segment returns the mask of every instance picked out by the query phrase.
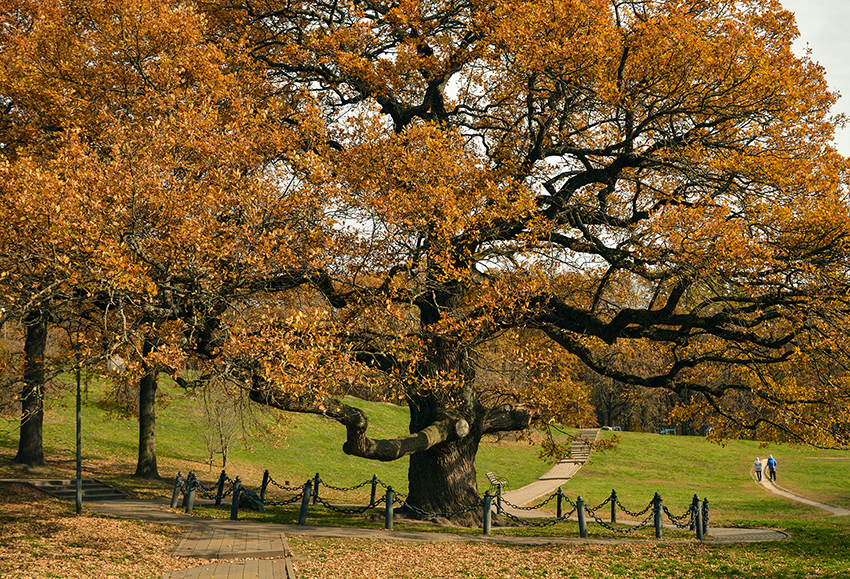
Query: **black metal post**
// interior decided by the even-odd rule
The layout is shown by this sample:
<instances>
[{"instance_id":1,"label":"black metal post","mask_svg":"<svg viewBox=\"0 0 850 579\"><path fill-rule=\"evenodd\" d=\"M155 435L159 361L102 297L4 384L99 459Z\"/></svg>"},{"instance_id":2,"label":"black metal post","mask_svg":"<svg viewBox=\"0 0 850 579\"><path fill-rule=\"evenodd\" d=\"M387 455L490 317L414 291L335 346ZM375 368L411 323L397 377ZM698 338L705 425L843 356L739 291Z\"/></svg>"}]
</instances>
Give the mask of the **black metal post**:
<instances>
[{"instance_id":1,"label":"black metal post","mask_svg":"<svg viewBox=\"0 0 850 579\"><path fill-rule=\"evenodd\" d=\"M305 525L307 516L308 509L310 502L311 493L312 481L308 479L305 483L303 487L302 500L299 513L298 524L302 526Z\"/></svg>"},{"instance_id":2,"label":"black metal post","mask_svg":"<svg viewBox=\"0 0 850 579\"><path fill-rule=\"evenodd\" d=\"M691 510L692 514L690 523L689 530L694 531L697 525L697 514L701 509L700 505L700 501L696 493L692 499Z\"/></svg>"},{"instance_id":3,"label":"black metal post","mask_svg":"<svg viewBox=\"0 0 850 579\"><path fill-rule=\"evenodd\" d=\"M270 480L270 476L267 468L264 472L263 479L260 491L260 498L264 503L265 499L266 490Z\"/></svg>"},{"instance_id":4,"label":"black metal post","mask_svg":"<svg viewBox=\"0 0 850 579\"><path fill-rule=\"evenodd\" d=\"M393 513L395 502L395 494L393 491L393 487L387 487L387 504L384 505L384 528L389 531L393 531Z\"/></svg>"},{"instance_id":5,"label":"black metal post","mask_svg":"<svg viewBox=\"0 0 850 579\"><path fill-rule=\"evenodd\" d=\"M173 509L177 508L179 500L180 494L182 491L183 480L182 473L179 471L176 477L171 501L170 506Z\"/></svg>"},{"instance_id":6,"label":"black metal post","mask_svg":"<svg viewBox=\"0 0 850 579\"><path fill-rule=\"evenodd\" d=\"M489 535L491 531L492 509L492 498L489 490L484 493L483 506L484 509L483 514L483 534Z\"/></svg>"},{"instance_id":7,"label":"black metal post","mask_svg":"<svg viewBox=\"0 0 850 579\"><path fill-rule=\"evenodd\" d=\"M653 499L654 507L654 515L655 531L655 535L657 539L662 539L662 511L663 505L661 496L656 492Z\"/></svg>"},{"instance_id":8,"label":"black metal post","mask_svg":"<svg viewBox=\"0 0 850 579\"><path fill-rule=\"evenodd\" d=\"M376 498L376 492L378 481L377 477L374 473L373 475L371 483L370 506L375 504Z\"/></svg>"},{"instance_id":9,"label":"black metal post","mask_svg":"<svg viewBox=\"0 0 850 579\"><path fill-rule=\"evenodd\" d=\"M193 509L196 489L197 485L197 479L195 474L190 472L188 481L187 482L188 487L188 491L185 496L186 497L185 504L185 511L187 514L191 514Z\"/></svg>"},{"instance_id":10,"label":"black metal post","mask_svg":"<svg viewBox=\"0 0 850 579\"><path fill-rule=\"evenodd\" d=\"M563 514L563 495L561 487L558 487L556 495L557 495L556 506L557 504L557 518L562 518Z\"/></svg>"},{"instance_id":11,"label":"black metal post","mask_svg":"<svg viewBox=\"0 0 850 579\"><path fill-rule=\"evenodd\" d=\"M231 513L230 520L238 520L238 512L241 492L242 490L241 478L237 476L233 484L232 497Z\"/></svg>"},{"instance_id":12,"label":"black metal post","mask_svg":"<svg viewBox=\"0 0 850 579\"><path fill-rule=\"evenodd\" d=\"M189 471L185 483L185 488L181 505L181 507L185 509L188 503L189 493L190 489L192 488L193 480L195 476L193 471Z\"/></svg>"},{"instance_id":13,"label":"black metal post","mask_svg":"<svg viewBox=\"0 0 850 579\"><path fill-rule=\"evenodd\" d=\"M218 483L217 488L217 492L215 502L215 506L217 507L221 505L222 500L224 493L224 486L226 479L226 474L225 470L222 470Z\"/></svg>"},{"instance_id":14,"label":"black metal post","mask_svg":"<svg viewBox=\"0 0 850 579\"><path fill-rule=\"evenodd\" d=\"M387 487L386 495L385 514L385 527L388 531L393 529L394 500L394 492L391 487Z\"/></svg>"},{"instance_id":15,"label":"black metal post","mask_svg":"<svg viewBox=\"0 0 850 579\"><path fill-rule=\"evenodd\" d=\"M498 515L503 512L502 503L502 485L501 483L497 485L497 493L496 497L497 509L496 511Z\"/></svg>"},{"instance_id":16,"label":"black metal post","mask_svg":"<svg viewBox=\"0 0 850 579\"><path fill-rule=\"evenodd\" d=\"M696 535L698 540L701 541L704 539L703 525L702 518L702 509L697 495L694 495L694 501L693 506L694 510L694 514L693 518L694 522L694 526L696 530Z\"/></svg>"},{"instance_id":17,"label":"black metal post","mask_svg":"<svg viewBox=\"0 0 850 579\"><path fill-rule=\"evenodd\" d=\"M576 501L580 535L581 538L587 538L588 535L587 530L586 519L585 506L582 497L578 496Z\"/></svg>"},{"instance_id":18,"label":"black metal post","mask_svg":"<svg viewBox=\"0 0 850 579\"><path fill-rule=\"evenodd\" d=\"M320 476L318 472L317 472L314 478L313 492L313 496L312 501L315 506L319 498L319 492Z\"/></svg>"},{"instance_id":19,"label":"black metal post","mask_svg":"<svg viewBox=\"0 0 850 579\"><path fill-rule=\"evenodd\" d=\"M709 501L706 497L703 501L702 514L703 534L707 536L709 529Z\"/></svg>"},{"instance_id":20,"label":"black metal post","mask_svg":"<svg viewBox=\"0 0 850 579\"><path fill-rule=\"evenodd\" d=\"M610 498L611 504L611 518L610 522L613 524L617 522L617 502L618 498L617 497L616 490L612 488L611 500Z\"/></svg>"}]
</instances>

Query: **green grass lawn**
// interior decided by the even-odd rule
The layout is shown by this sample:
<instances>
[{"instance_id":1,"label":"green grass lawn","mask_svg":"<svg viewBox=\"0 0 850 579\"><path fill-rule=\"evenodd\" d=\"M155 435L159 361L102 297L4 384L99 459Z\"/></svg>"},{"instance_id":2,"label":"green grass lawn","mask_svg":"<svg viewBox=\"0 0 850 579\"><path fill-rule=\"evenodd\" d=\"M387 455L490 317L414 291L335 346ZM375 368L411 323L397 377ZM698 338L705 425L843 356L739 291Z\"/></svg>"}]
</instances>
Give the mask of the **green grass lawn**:
<instances>
[{"instance_id":1,"label":"green grass lawn","mask_svg":"<svg viewBox=\"0 0 850 579\"><path fill-rule=\"evenodd\" d=\"M827 512L767 493L752 479L751 466L756 456L774 455L779 462L778 485L809 498L850 508L849 455L844 451L830 451L786 445L763 448L758 442L735 440L721 446L700 438L617 432L615 448L597 453L562 490L573 500L580 494L588 505L600 504L615 488L622 505L631 510L642 510L657 491L674 514L684 512L694 494L710 500L712 526L765 526L785 530L793 538L777 543L734 545L696 545L689 533L665 533L665 542L654 547L651 532L641 534L649 546L630 549L605 547L601 554L593 547L574 547L571 553L604 558L605 564L578 577L755 577L828 578L850 577L850 517L832 517ZM177 471L194 470L205 483L217 479L221 462L210 467L200 430L203 415L199 398L165 383L157 426L157 446L161 481L152 483L130 477L136 465L137 422L112 416L97 405L102 386L93 381L83 411L83 451L86 476L95 476L143 496L170 496L170 481ZM376 476L402 493L407 493L407 460L381 463L343 455L341 448L345 433L337 422L310 415L283 416L264 408L260 420L275 432L259 431L234 446L228 460L228 475L240 475L249 487L259 485L264 468L269 470L278 482L299 485L319 471L323 481L336 486L351 486ZM480 490L489 488L483 473L494 470L518 488L540 476L551 466L538 458L539 447L509 438L499 443L495 438L484 441L477 462ZM74 456L74 410L70 391L52 397L45 425L45 447L51 467L35 476L71 476ZM406 409L392 405L352 401L365 409L370 418L370 435L377 437L406 434ZM0 477L20 474L8 464L17 447L16 420L0 421ZM339 515L311 506L309 523L382 526L374 515ZM560 526L541 530L523 529L514 534L577 534L575 529ZM298 508L288 507L269 514L270 520L293 522ZM353 557L364 546L351 542L324 545L327 550L339 549ZM551 574L551 565L538 571L529 563L528 573L511 576L566 577L570 574ZM335 498L363 504L368 496L368 487ZM305 551L321 542L309 543L298 541ZM261 518L257 515L240 514L240 518Z\"/></svg>"},{"instance_id":2,"label":"green grass lawn","mask_svg":"<svg viewBox=\"0 0 850 579\"><path fill-rule=\"evenodd\" d=\"M263 425L233 444L229 453L226 470L231 479L239 475L248 486L259 486L266 468L279 484L301 485L318 472L323 480L334 486L348 487L370 479L375 475L402 494L407 493L408 459L383 463L345 455L342 450L346 429L336 421L313 415L289 414L255 405L254 422ZM184 391L168 381L163 381L157 419L157 459L160 476L171 481L178 472L194 471L203 482L216 480L222 469L220 455L215 456L215 462L210 466L202 429L204 412L201 395ZM97 380L91 379L82 407L82 439L84 471L90 476L114 483L128 490L140 487L140 481L129 476L135 471L138 443L138 423L109 413L99 405L105 386ZM478 454L479 487L489 488L485 473L492 470L509 479L515 489L536 479L551 466L537 458L540 447L508 437L500 443L494 438L486 440ZM63 387L52 389L45 420L44 437L45 453L57 477L72 472L75 455L75 409L70 376ZM376 438L407 435L407 409L399 406L349 399L350 403L365 409L370 421L369 434ZM11 460L17 449L17 419L0 419L0 459ZM168 491L166 480L162 485L141 484L147 493L159 488ZM13 474L6 465L0 465L0 476Z\"/></svg>"}]
</instances>

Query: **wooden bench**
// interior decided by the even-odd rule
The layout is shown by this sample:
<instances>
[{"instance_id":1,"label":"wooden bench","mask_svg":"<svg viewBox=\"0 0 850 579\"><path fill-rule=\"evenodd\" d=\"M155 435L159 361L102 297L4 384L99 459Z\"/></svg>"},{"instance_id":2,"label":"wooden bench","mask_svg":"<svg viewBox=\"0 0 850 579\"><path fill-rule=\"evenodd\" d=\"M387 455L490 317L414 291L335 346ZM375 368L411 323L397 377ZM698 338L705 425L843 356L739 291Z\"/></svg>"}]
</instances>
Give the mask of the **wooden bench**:
<instances>
[{"instance_id":1,"label":"wooden bench","mask_svg":"<svg viewBox=\"0 0 850 579\"><path fill-rule=\"evenodd\" d=\"M490 483L491 490L495 489L501 495L501 491L509 484L507 480L500 479L492 472L487 472L486 474L487 478Z\"/></svg>"}]
</instances>

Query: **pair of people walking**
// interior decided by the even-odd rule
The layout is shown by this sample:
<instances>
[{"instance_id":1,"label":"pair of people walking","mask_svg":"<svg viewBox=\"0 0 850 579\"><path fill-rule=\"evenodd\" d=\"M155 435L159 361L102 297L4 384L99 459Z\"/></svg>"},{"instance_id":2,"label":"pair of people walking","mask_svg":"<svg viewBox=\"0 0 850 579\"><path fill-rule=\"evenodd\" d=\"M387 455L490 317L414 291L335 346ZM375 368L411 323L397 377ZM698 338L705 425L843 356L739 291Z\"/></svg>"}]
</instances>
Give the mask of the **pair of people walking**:
<instances>
[{"instance_id":1,"label":"pair of people walking","mask_svg":"<svg viewBox=\"0 0 850 579\"><path fill-rule=\"evenodd\" d=\"M776 481L776 474L775 470L777 465L777 462L771 454L767 460L768 478L772 481ZM757 479L760 482L762 479L762 463L759 457L757 457L754 463L754 467Z\"/></svg>"}]
</instances>

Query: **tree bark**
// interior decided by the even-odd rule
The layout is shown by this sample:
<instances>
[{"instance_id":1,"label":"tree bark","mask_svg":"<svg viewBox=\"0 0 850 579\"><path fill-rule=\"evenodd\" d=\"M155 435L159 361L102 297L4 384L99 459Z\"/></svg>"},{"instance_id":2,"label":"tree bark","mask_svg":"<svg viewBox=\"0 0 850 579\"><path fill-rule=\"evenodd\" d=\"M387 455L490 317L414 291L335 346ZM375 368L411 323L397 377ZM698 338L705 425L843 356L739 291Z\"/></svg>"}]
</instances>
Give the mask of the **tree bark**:
<instances>
[{"instance_id":1,"label":"tree bark","mask_svg":"<svg viewBox=\"0 0 850 579\"><path fill-rule=\"evenodd\" d=\"M13 461L15 463L32 467L46 466L43 449L44 386L45 382L45 356L48 333L47 317L40 312L34 312L23 321L26 327L24 384L21 392L22 410L19 444L19 449Z\"/></svg>"},{"instance_id":2,"label":"tree bark","mask_svg":"<svg viewBox=\"0 0 850 579\"><path fill-rule=\"evenodd\" d=\"M480 430L466 437L437 445L425 451L411 454L408 473L409 494L406 501L413 509L413 516L420 518L444 517L456 524L464 526L475 526L481 524L483 512L479 505L480 497L478 492L475 461L481 437ZM421 513L437 513L437 515L430 515ZM475 504L475 508L466 510Z\"/></svg>"},{"instance_id":3,"label":"tree bark","mask_svg":"<svg viewBox=\"0 0 850 579\"><path fill-rule=\"evenodd\" d=\"M144 368L146 372L140 380L139 401L139 442L137 468L134 476L144 478L159 478L157 466L156 447L156 403L157 381L159 370L155 365L149 365L145 362ZM150 339L146 339L143 346L143 356L147 357L153 349L154 345Z\"/></svg>"}]
</instances>

